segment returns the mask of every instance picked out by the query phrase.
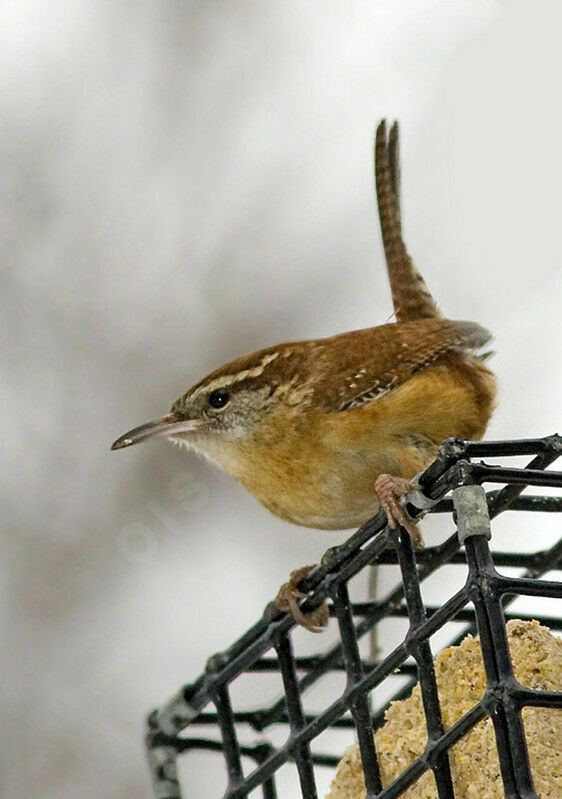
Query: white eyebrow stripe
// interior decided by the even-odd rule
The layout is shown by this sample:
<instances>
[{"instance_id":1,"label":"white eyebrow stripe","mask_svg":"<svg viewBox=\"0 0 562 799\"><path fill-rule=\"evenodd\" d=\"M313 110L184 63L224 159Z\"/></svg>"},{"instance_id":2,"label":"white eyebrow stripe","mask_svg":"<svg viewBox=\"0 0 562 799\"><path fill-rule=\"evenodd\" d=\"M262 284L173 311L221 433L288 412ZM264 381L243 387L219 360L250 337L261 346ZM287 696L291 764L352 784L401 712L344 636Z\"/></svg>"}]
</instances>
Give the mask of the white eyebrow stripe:
<instances>
[{"instance_id":1,"label":"white eyebrow stripe","mask_svg":"<svg viewBox=\"0 0 562 799\"><path fill-rule=\"evenodd\" d=\"M224 388L251 377L259 377L263 372L266 366L278 357L279 352L275 351L264 356L258 365L235 374L221 376L216 378L212 381L199 388L192 396L192 398L203 392L209 392L219 388Z\"/></svg>"}]
</instances>

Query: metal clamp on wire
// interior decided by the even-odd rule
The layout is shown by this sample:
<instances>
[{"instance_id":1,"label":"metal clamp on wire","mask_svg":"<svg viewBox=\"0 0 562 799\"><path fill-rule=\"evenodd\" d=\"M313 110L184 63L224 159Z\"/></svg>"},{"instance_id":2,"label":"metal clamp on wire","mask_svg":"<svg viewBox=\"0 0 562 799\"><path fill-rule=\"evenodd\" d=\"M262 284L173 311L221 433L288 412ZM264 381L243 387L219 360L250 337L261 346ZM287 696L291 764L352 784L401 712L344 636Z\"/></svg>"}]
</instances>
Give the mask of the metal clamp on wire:
<instances>
[{"instance_id":1,"label":"metal clamp on wire","mask_svg":"<svg viewBox=\"0 0 562 799\"><path fill-rule=\"evenodd\" d=\"M433 499L428 496L418 487L409 492L400 499L400 503L405 513L410 520L414 522L422 515L433 507L441 500L441 496L437 498ZM420 472L412 479L412 483L417 483L419 486L419 479L424 472Z\"/></svg>"},{"instance_id":2,"label":"metal clamp on wire","mask_svg":"<svg viewBox=\"0 0 562 799\"><path fill-rule=\"evenodd\" d=\"M198 716L201 711L191 705L189 701L190 686L184 686L163 708L158 711L153 712L149 717L148 723L151 729L158 729L166 736L173 737L177 735L184 727Z\"/></svg>"},{"instance_id":3,"label":"metal clamp on wire","mask_svg":"<svg viewBox=\"0 0 562 799\"><path fill-rule=\"evenodd\" d=\"M491 537L491 530L488 506L485 492L481 485L464 485L453 490L452 496L458 532L458 537L461 544L469 537L479 535L484 536L488 541Z\"/></svg>"}]
</instances>

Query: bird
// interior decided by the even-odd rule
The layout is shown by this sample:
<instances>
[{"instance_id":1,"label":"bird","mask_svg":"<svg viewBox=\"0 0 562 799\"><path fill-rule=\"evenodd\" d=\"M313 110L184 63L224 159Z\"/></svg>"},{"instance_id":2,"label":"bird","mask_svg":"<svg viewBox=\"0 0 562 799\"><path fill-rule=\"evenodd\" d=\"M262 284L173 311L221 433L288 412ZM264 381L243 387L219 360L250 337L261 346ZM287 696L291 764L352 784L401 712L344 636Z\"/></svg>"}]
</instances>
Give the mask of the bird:
<instances>
[{"instance_id":1,"label":"bird","mask_svg":"<svg viewBox=\"0 0 562 799\"><path fill-rule=\"evenodd\" d=\"M313 340L293 341L259 349L220 366L183 393L164 416L128 431L114 442L111 449L121 449L148 440L164 437L202 454L236 478L257 500L277 517L306 528L345 529L358 527L384 508L391 528L400 525L410 533L417 546L424 544L418 527L405 513L399 500L416 485L413 478L430 464L445 438L481 439L495 406L496 380L486 363L489 353L482 351L492 335L476 322L445 319L408 253L402 234L400 195L399 128L395 121L388 132L384 118L375 133L375 182L381 233L396 321ZM298 583L310 567L295 571L274 600L280 609L290 611L298 622L317 632L324 624L300 612Z\"/></svg>"}]
</instances>

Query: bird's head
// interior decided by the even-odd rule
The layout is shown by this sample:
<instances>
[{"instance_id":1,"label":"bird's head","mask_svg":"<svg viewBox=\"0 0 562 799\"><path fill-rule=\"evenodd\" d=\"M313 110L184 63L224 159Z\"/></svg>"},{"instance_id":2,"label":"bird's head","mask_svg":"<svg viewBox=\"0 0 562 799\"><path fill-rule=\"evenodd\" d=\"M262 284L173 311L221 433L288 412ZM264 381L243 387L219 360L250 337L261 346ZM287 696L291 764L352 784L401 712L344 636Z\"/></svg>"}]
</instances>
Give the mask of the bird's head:
<instances>
[{"instance_id":1,"label":"bird's head","mask_svg":"<svg viewBox=\"0 0 562 799\"><path fill-rule=\"evenodd\" d=\"M112 449L121 449L150 439L167 438L199 451L220 463L223 459L220 455L229 444L251 440L262 423L273 416L281 405L293 408L305 399L303 389L299 382L299 375L302 358L296 345L284 345L256 352L229 362L198 382L175 401L167 415L134 428L118 438L112 445Z\"/></svg>"}]
</instances>

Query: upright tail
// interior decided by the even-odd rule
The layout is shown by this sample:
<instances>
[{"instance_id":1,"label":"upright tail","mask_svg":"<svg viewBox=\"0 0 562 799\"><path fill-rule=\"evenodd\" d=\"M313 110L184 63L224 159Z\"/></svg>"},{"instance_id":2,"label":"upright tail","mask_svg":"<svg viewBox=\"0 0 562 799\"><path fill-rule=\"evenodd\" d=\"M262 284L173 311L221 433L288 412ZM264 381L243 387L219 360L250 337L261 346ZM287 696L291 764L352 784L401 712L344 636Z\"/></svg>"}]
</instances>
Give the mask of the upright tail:
<instances>
[{"instance_id":1,"label":"upright tail","mask_svg":"<svg viewBox=\"0 0 562 799\"><path fill-rule=\"evenodd\" d=\"M442 317L422 277L414 265L408 253L402 236L400 209L399 131L397 122L393 122L388 139L386 131L386 120L382 120L377 128L375 143L375 163L376 191L382 237L396 318L400 322L417 319Z\"/></svg>"}]
</instances>

